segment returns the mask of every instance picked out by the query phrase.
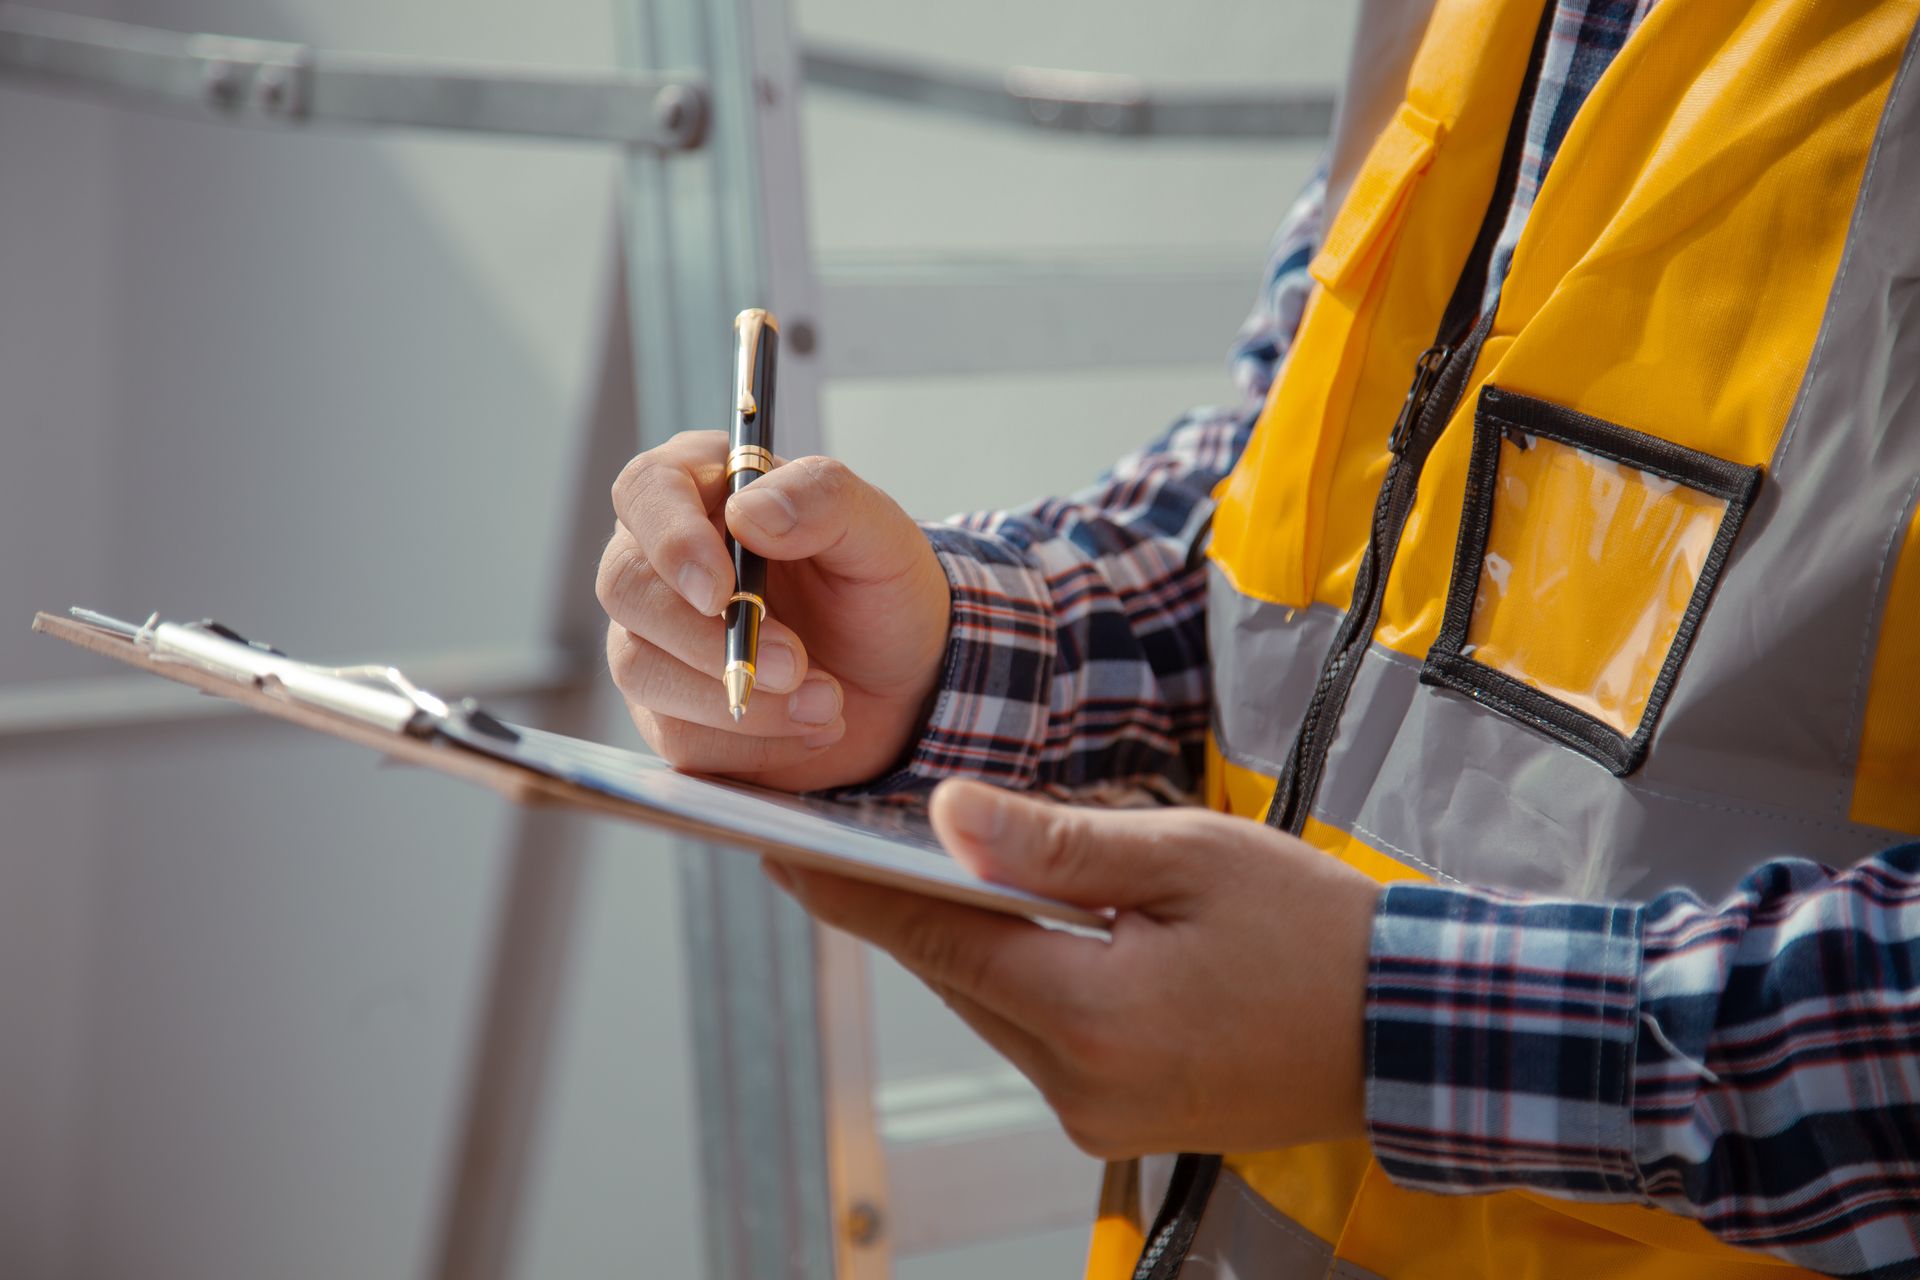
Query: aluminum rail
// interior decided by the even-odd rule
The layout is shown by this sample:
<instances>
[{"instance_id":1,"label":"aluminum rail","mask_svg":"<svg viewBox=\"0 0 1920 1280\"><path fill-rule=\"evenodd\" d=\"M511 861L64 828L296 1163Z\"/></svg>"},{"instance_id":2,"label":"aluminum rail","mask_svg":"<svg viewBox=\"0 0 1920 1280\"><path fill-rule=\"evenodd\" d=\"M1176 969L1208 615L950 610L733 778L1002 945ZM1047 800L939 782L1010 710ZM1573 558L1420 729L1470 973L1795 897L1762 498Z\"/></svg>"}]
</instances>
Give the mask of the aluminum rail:
<instances>
[{"instance_id":1,"label":"aluminum rail","mask_svg":"<svg viewBox=\"0 0 1920 1280\"><path fill-rule=\"evenodd\" d=\"M320 50L305 44L187 33L45 10L0 0L0 76L26 77L52 85L114 93L171 104L228 121L291 126L311 124L435 129L619 144L672 152L699 147L707 126L707 90L701 78L678 73L550 72L475 63Z\"/></svg>"},{"instance_id":2,"label":"aluminum rail","mask_svg":"<svg viewBox=\"0 0 1920 1280\"><path fill-rule=\"evenodd\" d=\"M219 119L259 124L426 128L681 150L700 147L708 125L709 89L693 74L556 72L474 63L325 50L301 43L183 32L53 11L0 0L0 73L73 88L104 91L168 103ZM1331 90L1153 89L1130 75L1016 66L997 75L814 46L801 53L806 84L995 124L1116 137L1252 140L1323 139L1330 131L1334 105Z\"/></svg>"},{"instance_id":3,"label":"aluminum rail","mask_svg":"<svg viewBox=\"0 0 1920 1280\"><path fill-rule=\"evenodd\" d=\"M827 373L836 380L1221 364L1231 336L1252 305L1260 263L1256 257L1211 256L1156 260L1112 253L1029 257L842 257L823 260L819 336Z\"/></svg>"},{"instance_id":4,"label":"aluminum rail","mask_svg":"<svg viewBox=\"0 0 1920 1280\"><path fill-rule=\"evenodd\" d=\"M802 51L802 68L809 86L880 99L995 124L1064 132L1142 138L1273 140L1284 139L1321 140L1331 131L1335 99L1331 89L1269 90L1242 89L1152 88L1137 78L1117 74L1015 66L998 75L815 46Z\"/></svg>"}]
</instances>

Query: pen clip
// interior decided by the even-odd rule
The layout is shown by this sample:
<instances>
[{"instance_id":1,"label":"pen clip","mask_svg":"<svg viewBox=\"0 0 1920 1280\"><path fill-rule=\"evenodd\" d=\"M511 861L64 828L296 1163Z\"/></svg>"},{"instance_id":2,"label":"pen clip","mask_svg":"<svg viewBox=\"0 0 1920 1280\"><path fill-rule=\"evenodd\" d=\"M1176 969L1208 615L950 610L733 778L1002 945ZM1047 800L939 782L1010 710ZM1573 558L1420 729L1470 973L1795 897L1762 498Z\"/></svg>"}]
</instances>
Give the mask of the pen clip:
<instances>
[{"instance_id":1,"label":"pen clip","mask_svg":"<svg viewBox=\"0 0 1920 1280\"><path fill-rule=\"evenodd\" d=\"M771 313L761 308L751 308L738 313L735 322L737 341L735 386L735 410L743 421L754 417L760 412L754 389L755 372L758 366L759 348L765 331L778 332L778 325Z\"/></svg>"}]
</instances>

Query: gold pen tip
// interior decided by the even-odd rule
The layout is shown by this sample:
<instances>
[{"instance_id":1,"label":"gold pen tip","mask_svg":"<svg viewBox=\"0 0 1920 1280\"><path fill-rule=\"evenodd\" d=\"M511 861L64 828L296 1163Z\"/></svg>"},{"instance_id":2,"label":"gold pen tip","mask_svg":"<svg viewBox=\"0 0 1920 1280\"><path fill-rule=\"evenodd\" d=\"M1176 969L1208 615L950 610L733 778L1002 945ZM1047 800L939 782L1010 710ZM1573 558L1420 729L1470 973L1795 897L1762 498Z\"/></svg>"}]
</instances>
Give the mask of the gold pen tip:
<instances>
[{"instance_id":1,"label":"gold pen tip","mask_svg":"<svg viewBox=\"0 0 1920 1280\"><path fill-rule=\"evenodd\" d=\"M748 700L754 686L754 671L745 664L729 665L722 676L731 717L737 722L744 716Z\"/></svg>"}]
</instances>

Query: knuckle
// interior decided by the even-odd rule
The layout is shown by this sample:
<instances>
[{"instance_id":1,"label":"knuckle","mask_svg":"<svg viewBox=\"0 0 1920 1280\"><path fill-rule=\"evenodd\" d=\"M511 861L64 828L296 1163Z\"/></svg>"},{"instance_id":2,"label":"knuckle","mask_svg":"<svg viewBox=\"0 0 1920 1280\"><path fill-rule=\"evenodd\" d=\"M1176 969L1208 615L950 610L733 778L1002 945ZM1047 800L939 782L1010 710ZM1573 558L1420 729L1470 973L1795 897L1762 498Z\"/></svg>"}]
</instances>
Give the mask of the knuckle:
<instances>
[{"instance_id":1,"label":"knuckle","mask_svg":"<svg viewBox=\"0 0 1920 1280\"><path fill-rule=\"evenodd\" d=\"M667 702L672 691L672 674L657 648L615 623L610 636L608 658L610 673L630 706L657 710Z\"/></svg>"},{"instance_id":2,"label":"knuckle","mask_svg":"<svg viewBox=\"0 0 1920 1280\"><path fill-rule=\"evenodd\" d=\"M742 733L729 733L732 758L726 767L731 771L751 773L775 767L778 762L776 757L781 745L778 740Z\"/></svg>"},{"instance_id":3,"label":"knuckle","mask_svg":"<svg viewBox=\"0 0 1920 1280\"><path fill-rule=\"evenodd\" d=\"M832 457L814 455L798 459L790 465L798 469L808 486L829 502L843 496L857 481L855 474L843 461Z\"/></svg>"},{"instance_id":4,"label":"knuckle","mask_svg":"<svg viewBox=\"0 0 1920 1280\"><path fill-rule=\"evenodd\" d=\"M617 538L609 547L596 580L596 595L603 609L610 615L630 613L643 597L653 575L651 566L638 552L629 539Z\"/></svg>"},{"instance_id":5,"label":"knuckle","mask_svg":"<svg viewBox=\"0 0 1920 1280\"><path fill-rule=\"evenodd\" d=\"M693 758L689 728L684 722L637 709L633 717L647 743L662 759L677 766L690 765Z\"/></svg>"},{"instance_id":6,"label":"knuckle","mask_svg":"<svg viewBox=\"0 0 1920 1280\"><path fill-rule=\"evenodd\" d=\"M647 678L647 644L618 623L613 625L607 636L607 671L612 677L612 682L631 706L651 706L654 700L644 696Z\"/></svg>"},{"instance_id":7,"label":"knuckle","mask_svg":"<svg viewBox=\"0 0 1920 1280\"><path fill-rule=\"evenodd\" d=\"M625 628L616 623L610 623L608 630L606 653L609 671L616 685L624 692L634 653L633 637Z\"/></svg>"},{"instance_id":8,"label":"knuckle","mask_svg":"<svg viewBox=\"0 0 1920 1280\"><path fill-rule=\"evenodd\" d=\"M655 554L668 564L698 559L702 540L699 530L689 523L678 522L662 531L655 545Z\"/></svg>"},{"instance_id":9,"label":"knuckle","mask_svg":"<svg viewBox=\"0 0 1920 1280\"><path fill-rule=\"evenodd\" d=\"M671 701L676 686L671 668L661 660L660 651L642 641L635 645L636 655L630 664L629 688L632 701L653 708L665 708Z\"/></svg>"},{"instance_id":10,"label":"knuckle","mask_svg":"<svg viewBox=\"0 0 1920 1280\"><path fill-rule=\"evenodd\" d=\"M650 478L659 466L659 461L650 451L637 455L628 461L616 478L612 490L612 498L616 511L623 513L630 509L646 491L651 483Z\"/></svg>"},{"instance_id":11,"label":"knuckle","mask_svg":"<svg viewBox=\"0 0 1920 1280\"><path fill-rule=\"evenodd\" d=\"M1043 842L1039 857L1043 871L1056 881L1073 883L1087 868L1092 844L1090 825L1081 816L1064 806L1054 806L1046 819Z\"/></svg>"}]
</instances>

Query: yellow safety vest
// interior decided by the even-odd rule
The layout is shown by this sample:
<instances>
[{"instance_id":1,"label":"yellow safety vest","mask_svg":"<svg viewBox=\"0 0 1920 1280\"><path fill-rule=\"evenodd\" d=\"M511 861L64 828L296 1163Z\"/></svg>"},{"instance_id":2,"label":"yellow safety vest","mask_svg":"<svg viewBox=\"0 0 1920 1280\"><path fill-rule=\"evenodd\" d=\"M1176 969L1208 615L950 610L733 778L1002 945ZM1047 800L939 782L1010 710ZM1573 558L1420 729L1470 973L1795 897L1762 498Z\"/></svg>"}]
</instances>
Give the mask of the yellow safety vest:
<instances>
[{"instance_id":1,"label":"yellow safety vest","mask_svg":"<svg viewBox=\"0 0 1920 1280\"><path fill-rule=\"evenodd\" d=\"M1629 39L1573 121L1529 216L1493 316L1479 316L1486 252L1513 178L1517 106L1541 37L1543 0L1442 0L1311 265L1318 285L1244 457L1218 490L1208 560L1215 713L1206 786L1214 808L1281 826L1382 880L1423 877L1584 897L1646 897L1677 884L1719 895L1763 859L1793 854L1845 865L1920 829L1920 73L1915 67L1917 0L1663 0ZM1639 1205L1573 1203L1527 1193L1445 1198L1394 1186L1360 1143L1147 1163L1131 1185L1110 1175L1107 1228L1145 1207L1140 1276L1442 1278L1779 1276L1782 1263L1717 1241L1696 1223ZM1094 1280L1133 1272L1137 1253L1096 1232Z\"/></svg>"}]
</instances>

